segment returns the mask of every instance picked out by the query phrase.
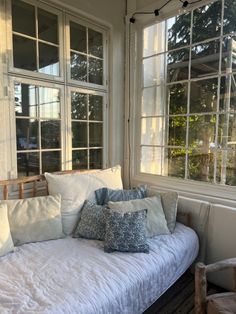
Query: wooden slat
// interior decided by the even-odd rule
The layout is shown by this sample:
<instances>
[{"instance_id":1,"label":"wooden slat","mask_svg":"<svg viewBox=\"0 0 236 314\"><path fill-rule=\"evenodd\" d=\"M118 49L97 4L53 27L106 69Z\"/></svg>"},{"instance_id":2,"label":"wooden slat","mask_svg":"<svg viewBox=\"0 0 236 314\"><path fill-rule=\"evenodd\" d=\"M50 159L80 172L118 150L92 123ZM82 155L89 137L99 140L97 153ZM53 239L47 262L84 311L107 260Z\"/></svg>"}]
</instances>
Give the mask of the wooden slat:
<instances>
[{"instance_id":1,"label":"wooden slat","mask_svg":"<svg viewBox=\"0 0 236 314\"><path fill-rule=\"evenodd\" d=\"M8 185L4 185L3 188L3 196L4 200L7 200L8 198Z\"/></svg>"},{"instance_id":2,"label":"wooden slat","mask_svg":"<svg viewBox=\"0 0 236 314\"><path fill-rule=\"evenodd\" d=\"M198 314L203 314L205 313L206 301L207 286L206 277L206 267L203 263L199 263L196 265L195 276L195 313Z\"/></svg>"},{"instance_id":3,"label":"wooden slat","mask_svg":"<svg viewBox=\"0 0 236 314\"><path fill-rule=\"evenodd\" d=\"M234 286L234 290L236 293L236 267L234 267L233 270Z\"/></svg>"},{"instance_id":4,"label":"wooden slat","mask_svg":"<svg viewBox=\"0 0 236 314\"><path fill-rule=\"evenodd\" d=\"M22 182L20 183L19 184L19 198L22 199L23 199L24 195L24 183Z\"/></svg>"},{"instance_id":5,"label":"wooden slat","mask_svg":"<svg viewBox=\"0 0 236 314\"><path fill-rule=\"evenodd\" d=\"M37 181L35 181L33 182L33 186L32 193L33 197L36 197L37 193Z\"/></svg>"}]
</instances>

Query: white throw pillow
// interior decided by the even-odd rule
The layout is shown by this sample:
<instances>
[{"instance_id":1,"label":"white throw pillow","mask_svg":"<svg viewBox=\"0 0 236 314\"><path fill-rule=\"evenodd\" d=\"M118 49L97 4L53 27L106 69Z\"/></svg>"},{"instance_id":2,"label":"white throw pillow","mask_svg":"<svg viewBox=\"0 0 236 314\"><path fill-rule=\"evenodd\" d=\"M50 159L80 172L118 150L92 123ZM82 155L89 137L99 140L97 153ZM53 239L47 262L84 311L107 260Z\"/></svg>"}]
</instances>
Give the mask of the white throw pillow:
<instances>
[{"instance_id":1,"label":"white throw pillow","mask_svg":"<svg viewBox=\"0 0 236 314\"><path fill-rule=\"evenodd\" d=\"M66 235L68 235L72 233L77 223L79 216L80 211L86 199L93 201L95 201L95 190L100 188L105 187L113 189L122 189L123 187L121 176L121 169L120 165L115 167L90 173L76 173L60 175L55 174L45 173L45 175L48 185L48 190L50 194L60 193L62 197L62 218L63 230Z\"/></svg>"},{"instance_id":2,"label":"white throw pillow","mask_svg":"<svg viewBox=\"0 0 236 314\"><path fill-rule=\"evenodd\" d=\"M58 194L53 196L47 196L22 199L1 201L2 204L6 204L8 208L8 216L11 233L13 241L15 245L20 245L25 243L49 240L53 239L57 239L63 237L61 217L61 196Z\"/></svg>"},{"instance_id":3,"label":"white throw pillow","mask_svg":"<svg viewBox=\"0 0 236 314\"><path fill-rule=\"evenodd\" d=\"M0 257L5 255L8 253L13 251L14 250L14 246L11 235L8 217L8 214L7 205L3 204L0 204Z\"/></svg>"},{"instance_id":4,"label":"white throw pillow","mask_svg":"<svg viewBox=\"0 0 236 314\"><path fill-rule=\"evenodd\" d=\"M152 237L157 235L170 234L167 224L162 206L161 198L156 196L150 197L142 199L138 199L134 200L117 202L108 202L109 208L120 213L123 213L137 211L144 209L147 209L147 236Z\"/></svg>"}]
</instances>

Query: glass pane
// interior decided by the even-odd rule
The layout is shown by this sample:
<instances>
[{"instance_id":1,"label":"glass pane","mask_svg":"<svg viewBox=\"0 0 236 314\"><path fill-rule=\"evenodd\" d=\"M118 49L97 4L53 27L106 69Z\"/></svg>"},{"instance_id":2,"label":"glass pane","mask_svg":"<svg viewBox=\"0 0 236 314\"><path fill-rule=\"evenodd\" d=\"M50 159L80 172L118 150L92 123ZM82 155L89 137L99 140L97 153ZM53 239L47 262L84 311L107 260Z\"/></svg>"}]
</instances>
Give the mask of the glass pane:
<instances>
[{"instance_id":1,"label":"glass pane","mask_svg":"<svg viewBox=\"0 0 236 314\"><path fill-rule=\"evenodd\" d=\"M207 112L216 111L217 107L217 96L218 80L219 79L216 78L212 79L197 81L193 81L191 82L190 97L190 112L193 113Z\"/></svg>"},{"instance_id":2,"label":"glass pane","mask_svg":"<svg viewBox=\"0 0 236 314\"><path fill-rule=\"evenodd\" d=\"M86 147L88 146L87 139L87 123L81 122L72 122L72 146L73 148L82 147Z\"/></svg>"},{"instance_id":3,"label":"glass pane","mask_svg":"<svg viewBox=\"0 0 236 314\"><path fill-rule=\"evenodd\" d=\"M200 147L205 148L207 152L210 148L215 148L215 139L216 115L194 115L189 117L189 147L191 148Z\"/></svg>"},{"instance_id":4,"label":"glass pane","mask_svg":"<svg viewBox=\"0 0 236 314\"><path fill-rule=\"evenodd\" d=\"M41 145L42 149L51 148L60 148L61 144L60 143L60 137L61 132L60 127L60 121L50 120L46 120L48 121L41 121Z\"/></svg>"},{"instance_id":5,"label":"glass pane","mask_svg":"<svg viewBox=\"0 0 236 314\"><path fill-rule=\"evenodd\" d=\"M219 68L219 53L220 43L218 39L217 41L213 41L206 43L201 44L193 47L192 51L191 72L191 77L201 77L209 75L218 74Z\"/></svg>"},{"instance_id":6,"label":"glass pane","mask_svg":"<svg viewBox=\"0 0 236 314\"><path fill-rule=\"evenodd\" d=\"M162 160L163 156L162 155L163 149L158 147L141 147L141 156L140 171L144 173L156 174L161 175L162 173Z\"/></svg>"},{"instance_id":7,"label":"glass pane","mask_svg":"<svg viewBox=\"0 0 236 314\"><path fill-rule=\"evenodd\" d=\"M193 42L199 42L212 37L216 37L220 35L221 21L221 1L216 1L218 2L211 3L196 9L193 12L193 25L192 36Z\"/></svg>"},{"instance_id":8,"label":"glass pane","mask_svg":"<svg viewBox=\"0 0 236 314\"><path fill-rule=\"evenodd\" d=\"M89 120L92 120L103 121L103 98L102 96L94 95L89 95Z\"/></svg>"},{"instance_id":9,"label":"glass pane","mask_svg":"<svg viewBox=\"0 0 236 314\"><path fill-rule=\"evenodd\" d=\"M103 85L103 61L98 59L93 58L89 58L89 82L92 83L100 85Z\"/></svg>"},{"instance_id":10,"label":"glass pane","mask_svg":"<svg viewBox=\"0 0 236 314\"><path fill-rule=\"evenodd\" d=\"M166 149L166 154L165 163L166 161L168 168L168 172L167 170L165 175L166 175L174 177L183 178L185 177L185 159L186 151L184 148L180 149L174 149L170 148L172 149Z\"/></svg>"},{"instance_id":11,"label":"glass pane","mask_svg":"<svg viewBox=\"0 0 236 314\"><path fill-rule=\"evenodd\" d=\"M35 149L39 148L38 139L38 122L37 120L29 119L16 119L16 126L17 146L17 150L26 150Z\"/></svg>"},{"instance_id":12,"label":"glass pane","mask_svg":"<svg viewBox=\"0 0 236 314\"><path fill-rule=\"evenodd\" d=\"M73 79L81 81L87 81L87 58L86 56L74 53L71 53L71 66L70 64L71 70L71 79Z\"/></svg>"},{"instance_id":13,"label":"glass pane","mask_svg":"<svg viewBox=\"0 0 236 314\"><path fill-rule=\"evenodd\" d=\"M35 71L37 70L36 55L36 42L33 40L28 39L20 36L13 35L13 53L14 67L27 70Z\"/></svg>"},{"instance_id":14,"label":"glass pane","mask_svg":"<svg viewBox=\"0 0 236 314\"><path fill-rule=\"evenodd\" d=\"M39 97L40 117L43 118L47 118L60 119L60 92L58 89L42 87L39 87Z\"/></svg>"},{"instance_id":15,"label":"glass pane","mask_svg":"<svg viewBox=\"0 0 236 314\"><path fill-rule=\"evenodd\" d=\"M150 116L163 115L164 113L164 107L163 103L164 95L164 90L163 86L155 86L157 87L152 87L143 89L142 104L142 113L141 111L142 116Z\"/></svg>"},{"instance_id":16,"label":"glass pane","mask_svg":"<svg viewBox=\"0 0 236 314\"><path fill-rule=\"evenodd\" d=\"M18 153L17 156L17 169L18 177L27 176L31 176L40 174L39 173L39 153Z\"/></svg>"},{"instance_id":17,"label":"glass pane","mask_svg":"<svg viewBox=\"0 0 236 314\"><path fill-rule=\"evenodd\" d=\"M61 169L61 152L59 151L55 151L53 152L42 152L42 173L47 172L51 172L60 171Z\"/></svg>"},{"instance_id":18,"label":"glass pane","mask_svg":"<svg viewBox=\"0 0 236 314\"><path fill-rule=\"evenodd\" d=\"M103 145L103 124L101 123L90 123L89 126L89 147L102 147Z\"/></svg>"},{"instance_id":19,"label":"glass pane","mask_svg":"<svg viewBox=\"0 0 236 314\"><path fill-rule=\"evenodd\" d=\"M70 22L70 48L77 51L85 53L87 53L87 50L86 29L84 26L77 24L73 22Z\"/></svg>"},{"instance_id":20,"label":"glass pane","mask_svg":"<svg viewBox=\"0 0 236 314\"><path fill-rule=\"evenodd\" d=\"M87 94L72 92L71 95L71 117L72 119L81 120L87 120Z\"/></svg>"},{"instance_id":21,"label":"glass pane","mask_svg":"<svg viewBox=\"0 0 236 314\"><path fill-rule=\"evenodd\" d=\"M209 182L213 182L214 176L214 154L208 150L203 150L193 149L189 151L188 160L188 178L194 180Z\"/></svg>"},{"instance_id":22,"label":"glass pane","mask_svg":"<svg viewBox=\"0 0 236 314\"><path fill-rule=\"evenodd\" d=\"M232 113L226 113L224 114L220 114L219 117L218 137L218 144L219 148L228 149L226 148L236 149L236 114Z\"/></svg>"},{"instance_id":23,"label":"glass pane","mask_svg":"<svg viewBox=\"0 0 236 314\"><path fill-rule=\"evenodd\" d=\"M80 150L76 151L72 151L72 169L88 169L88 151L86 150Z\"/></svg>"},{"instance_id":24,"label":"glass pane","mask_svg":"<svg viewBox=\"0 0 236 314\"><path fill-rule=\"evenodd\" d=\"M167 20L168 36L168 50L178 48L186 45L189 44L190 40L190 29L191 17L191 13L188 13L173 17Z\"/></svg>"},{"instance_id":25,"label":"glass pane","mask_svg":"<svg viewBox=\"0 0 236 314\"><path fill-rule=\"evenodd\" d=\"M36 98L36 86L26 84L16 83L14 89L15 93L15 112L16 116L21 116L36 117L38 114L38 110Z\"/></svg>"},{"instance_id":26,"label":"glass pane","mask_svg":"<svg viewBox=\"0 0 236 314\"><path fill-rule=\"evenodd\" d=\"M89 29L88 30L88 53L97 57L103 58L103 37L102 33Z\"/></svg>"},{"instance_id":27,"label":"glass pane","mask_svg":"<svg viewBox=\"0 0 236 314\"><path fill-rule=\"evenodd\" d=\"M53 46L41 43L39 43L39 72L42 73L58 76L59 74L59 53L58 48Z\"/></svg>"},{"instance_id":28,"label":"glass pane","mask_svg":"<svg viewBox=\"0 0 236 314\"><path fill-rule=\"evenodd\" d=\"M220 151L217 155L217 181L222 184L227 185L236 186L236 151L234 150L222 150L224 151Z\"/></svg>"},{"instance_id":29,"label":"glass pane","mask_svg":"<svg viewBox=\"0 0 236 314\"><path fill-rule=\"evenodd\" d=\"M167 82L171 82L189 79L188 78L189 58L189 49L181 49L179 50L170 52L167 56Z\"/></svg>"},{"instance_id":30,"label":"glass pane","mask_svg":"<svg viewBox=\"0 0 236 314\"><path fill-rule=\"evenodd\" d=\"M169 145L176 146L185 146L186 138L186 128L187 118L182 116L178 116L180 117L170 117L169 120L169 136L168 141Z\"/></svg>"},{"instance_id":31,"label":"glass pane","mask_svg":"<svg viewBox=\"0 0 236 314\"><path fill-rule=\"evenodd\" d=\"M160 85L164 80L165 71L164 60L164 54L158 56L149 58L143 60L143 85L144 87L156 85Z\"/></svg>"},{"instance_id":32,"label":"glass pane","mask_svg":"<svg viewBox=\"0 0 236 314\"><path fill-rule=\"evenodd\" d=\"M51 13L43 10L43 9L38 8L38 38L52 43L58 44L58 20L57 15Z\"/></svg>"},{"instance_id":33,"label":"glass pane","mask_svg":"<svg viewBox=\"0 0 236 314\"><path fill-rule=\"evenodd\" d=\"M143 31L143 55L144 57L156 54L164 51L165 49L165 22L161 22L148 27L146 27Z\"/></svg>"},{"instance_id":34,"label":"glass pane","mask_svg":"<svg viewBox=\"0 0 236 314\"><path fill-rule=\"evenodd\" d=\"M102 164L102 153L103 153L102 149L98 149L96 150L92 150L88 151L90 152L90 169L101 169L103 165Z\"/></svg>"},{"instance_id":35,"label":"glass pane","mask_svg":"<svg viewBox=\"0 0 236 314\"><path fill-rule=\"evenodd\" d=\"M141 144L148 145L162 145L163 143L163 118L161 117L157 117L159 118L142 118L141 121Z\"/></svg>"},{"instance_id":36,"label":"glass pane","mask_svg":"<svg viewBox=\"0 0 236 314\"><path fill-rule=\"evenodd\" d=\"M236 21L235 17L236 1L234 0L225 0L224 3L224 15L223 32L224 34L228 34L231 33L236 32Z\"/></svg>"},{"instance_id":37,"label":"glass pane","mask_svg":"<svg viewBox=\"0 0 236 314\"><path fill-rule=\"evenodd\" d=\"M236 111L236 92L235 94L236 86L236 76L234 75L228 75L230 76L223 77L221 78L220 95L220 110L229 111Z\"/></svg>"},{"instance_id":38,"label":"glass pane","mask_svg":"<svg viewBox=\"0 0 236 314\"><path fill-rule=\"evenodd\" d=\"M35 26L35 10L34 6L28 4L22 1L17 0L13 0L12 3L12 23L13 31L24 34L34 37L36 37Z\"/></svg>"},{"instance_id":39,"label":"glass pane","mask_svg":"<svg viewBox=\"0 0 236 314\"><path fill-rule=\"evenodd\" d=\"M182 83L184 84L175 84L167 86L167 101L168 107L167 105L167 110L169 110L169 114L185 114L187 111L187 102L188 88L188 84L186 83Z\"/></svg>"},{"instance_id":40,"label":"glass pane","mask_svg":"<svg viewBox=\"0 0 236 314\"><path fill-rule=\"evenodd\" d=\"M222 57L222 68L221 66L222 72L230 73L229 72L235 71L236 67L236 54L235 56L236 48L236 37L228 36L224 38L223 38Z\"/></svg>"}]
</instances>

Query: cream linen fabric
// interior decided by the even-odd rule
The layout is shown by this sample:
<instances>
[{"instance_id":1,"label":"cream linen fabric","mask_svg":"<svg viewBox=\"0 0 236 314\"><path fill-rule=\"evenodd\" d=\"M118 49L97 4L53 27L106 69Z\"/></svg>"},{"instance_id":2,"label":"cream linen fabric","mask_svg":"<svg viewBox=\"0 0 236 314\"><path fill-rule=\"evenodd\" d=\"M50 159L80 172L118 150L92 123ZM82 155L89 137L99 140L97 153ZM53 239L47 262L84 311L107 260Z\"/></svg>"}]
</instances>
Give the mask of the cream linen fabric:
<instances>
[{"instance_id":1,"label":"cream linen fabric","mask_svg":"<svg viewBox=\"0 0 236 314\"><path fill-rule=\"evenodd\" d=\"M66 235L68 235L72 233L78 221L80 212L85 200L95 201L95 190L100 188L105 187L113 189L122 189L123 187L121 176L121 166L117 166L112 168L95 172L82 174L78 173L59 175L47 173L45 175L48 185L49 194L53 194L60 193L62 197L62 218L63 230Z\"/></svg>"},{"instance_id":2,"label":"cream linen fabric","mask_svg":"<svg viewBox=\"0 0 236 314\"><path fill-rule=\"evenodd\" d=\"M14 250L14 247L11 235L9 223L8 219L7 206L4 204L0 204L0 257L5 255L10 252Z\"/></svg>"},{"instance_id":3,"label":"cream linen fabric","mask_svg":"<svg viewBox=\"0 0 236 314\"><path fill-rule=\"evenodd\" d=\"M60 203L61 205L61 196L58 194L53 196L49 196L37 197L25 199L11 200L1 201L2 204L6 204L8 208L8 216L11 233L13 241L15 245L20 245L25 243L41 241L61 238L63 236L61 218Z\"/></svg>"},{"instance_id":4,"label":"cream linen fabric","mask_svg":"<svg viewBox=\"0 0 236 314\"><path fill-rule=\"evenodd\" d=\"M170 234L167 224L162 206L160 197L155 196L148 198L117 202L107 202L110 209L123 213L128 212L139 211L137 210L147 209L147 237L153 237L157 235L163 235Z\"/></svg>"}]
</instances>

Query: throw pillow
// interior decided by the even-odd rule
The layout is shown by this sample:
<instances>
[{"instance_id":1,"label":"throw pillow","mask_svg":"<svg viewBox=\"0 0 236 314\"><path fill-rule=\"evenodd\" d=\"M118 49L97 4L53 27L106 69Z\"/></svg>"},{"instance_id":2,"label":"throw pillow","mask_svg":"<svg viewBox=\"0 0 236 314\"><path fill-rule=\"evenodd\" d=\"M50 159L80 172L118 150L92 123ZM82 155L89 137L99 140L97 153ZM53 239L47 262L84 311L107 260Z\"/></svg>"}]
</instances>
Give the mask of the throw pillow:
<instances>
[{"instance_id":1,"label":"throw pillow","mask_svg":"<svg viewBox=\"0 0 236 314\"><path fill-rule=\"evenodd\" d=\"M146 230L147 214L147 210L143 209L139 211L122 213L109 210L107 214L106 223L106 231L105 240L104 251L109 253L114 251L129 252L138 252L149 253L149 247L146 241Z\"/></svg>"},{"instance_id":2,"label":"throw pillow","mask_svg":"<svg viewBox=\"0 0 236 314\"><path fill-rule=\"evenodd\" d=\"M156 190L152 189L148 189L147 193L149 197L150 196L157 196L161 197L162 204L166 219L167 223L167 225L171 233L173 233L175 228L176 222L177 209L178 199L178 193L176 192L157 192Z\"/></svg>"},{"instance_id":3,"label":"throw pillow","mask_svg":"<svg viewBox=\"0 0 236 314\"><path fill-rule=\"evenodd\" d=\"M86 200L81 211L81 216L79 220L78 224L73 234L73 237L81 237L89 239L102 240L104 240L105 236L105 231L106 223L105 216L104 207L96 204L96 203Z\"/></svg>"},{"instance_id":4,"label":"throw pillow","mask_svg":"<svg viewBox=\"0 0 236 314\"><path fill-rule=\"evenodd\" d=\"M107 204L110 201L116 202L119 201L127 201L135 199L141 199L147 197L147 187L148 186L145 185L129 190L117 190L106 188L102 188L95 191L96 198L99 205Z\"/></svg>"},{"instance_id":5,"label":"throw pillow","mask_svg":"<svg viewBox=\"0 0 236 314\"><path fill-rule=\"evenodd\" d=\"M5 255L8 253L13 251L14 249L14 247L11 235L8 217L8 213L7 206L4 204L0 204L0 257Z\"/></svg>"},{"instance_id":6,"label":"throw pillow","mask_svg":"<svg viewBox=\"0 0 236 314\"><path fill-rule=\"evenodd\" d=\"M59 194L52 196L47 196L22 199L1 201L2 204L6 204L8 208L8 215L10 228L13 241L15 245L20 245L25 243L49 240L53 239L57 239L63 237L60 206L61 204L61 198Z\"/></svg>"},{"instance_id":7,"label":"throw pillow","mask_svg":"<svg viewBox=\"0 0 236 314\"><path fill-rule=\"evenodd\" d=\"M117 166L112 168L100 171L89 173L76 173L60 175L55 174L45 173L45 175L48 185L49 194L54 195L52 194L60 193L62 198L62 218L63 230L66 235L68 235L72 233L74 229L79 218L81 209L86 199L95 200L95 190L104 187L115 189L119 189L123 188L121 177L121 166Z\"/></svg>"},{"instance_id":8,"label":"throw pillow","mask_svg":"<svg viewBox=\"0 0 236 314\"><path fill-rule=\"evenodd\" d=\"M170 234L165 217L160 197L155 196L153 197L147 198L121 202L108 202L108 206L113 210L117 211L121 213L127 212L131 212L143 209L147 209L147 236L152 237L157 235L161 235Z\"/></svg>"}]
</instances>

